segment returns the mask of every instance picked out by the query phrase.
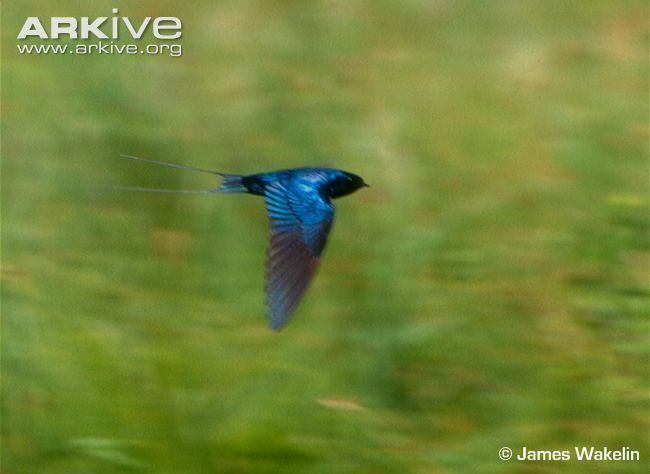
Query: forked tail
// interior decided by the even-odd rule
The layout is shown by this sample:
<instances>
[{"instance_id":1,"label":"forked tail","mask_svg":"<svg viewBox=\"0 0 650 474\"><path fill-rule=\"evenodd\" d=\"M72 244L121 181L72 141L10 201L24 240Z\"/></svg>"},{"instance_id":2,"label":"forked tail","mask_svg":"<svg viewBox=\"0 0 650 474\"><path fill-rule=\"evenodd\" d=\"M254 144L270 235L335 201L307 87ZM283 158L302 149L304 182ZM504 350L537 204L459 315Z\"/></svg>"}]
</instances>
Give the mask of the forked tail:
<instances>
[{"instance_id":1,"label":"forked tail","mask_svg":"<svg viewBox=\"0 0 650 474\"><path fill-rule=\"evenodd\" d=\"M219 188L204 190L182 190L121 186L117 186L112 188L121 190L132 191L162 193L191 194L209 194L217 192L231 193L242 192L249 192L243 182L244 176L239 175L222 173L211 170L189 166L155 160L146 159L128 155L120 155L122 158L156 164L162 166L173 168L193 171L221 176L224 179Z\"/></svg>"},{"instance_id":2,"label":"forked tail","mask_svg":"<svg viewBox=\"0 0 650 474\"><path fill-rule=\"evenodd\" d=\"M217 173L224 178L218 191L219 192L227 193L246 192L248 191L243 182L243 176L233 174Z\"/></svg>"}]
</instances>

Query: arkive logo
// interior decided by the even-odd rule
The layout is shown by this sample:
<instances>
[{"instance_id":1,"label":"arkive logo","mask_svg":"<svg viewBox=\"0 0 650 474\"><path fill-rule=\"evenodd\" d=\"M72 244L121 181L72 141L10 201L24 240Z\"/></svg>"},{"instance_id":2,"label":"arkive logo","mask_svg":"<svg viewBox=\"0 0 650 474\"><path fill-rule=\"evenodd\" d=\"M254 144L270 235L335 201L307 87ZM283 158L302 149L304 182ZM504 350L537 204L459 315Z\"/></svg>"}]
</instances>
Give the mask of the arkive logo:
<instances>
[{"instance_id":1,"label":"arkive logo","mask_svg":"<svg viewBox=\"0 0 650 474\"><path fill-rule=\"evenodd\" d=\"M123 35L129 35L132 39L139 40L150 31L155 39L162 40L179 39L182 35L182 24L180 19L176 17L146 17L140 21L133 21L127 17L116 16L119 12L117 8L112 8L113 17L82 17L78 18L72 17L51 17L48 22L43 22L37 17L28 17L24 23L16 39L23 40L28 38L55 39L65 37L73 39L121 39Z\"/></svg>"}]
</instances>

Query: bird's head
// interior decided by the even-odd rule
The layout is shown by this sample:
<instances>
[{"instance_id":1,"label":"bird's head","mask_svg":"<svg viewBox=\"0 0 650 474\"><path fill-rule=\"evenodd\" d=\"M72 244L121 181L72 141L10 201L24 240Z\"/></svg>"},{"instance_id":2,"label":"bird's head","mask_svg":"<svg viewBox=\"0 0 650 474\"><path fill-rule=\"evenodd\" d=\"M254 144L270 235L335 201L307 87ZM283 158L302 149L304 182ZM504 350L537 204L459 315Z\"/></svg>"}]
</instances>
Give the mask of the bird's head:
<instances>
[{"instance_id":1,"label":"bird's head","mask_svg":"<svg viewBox=\"0 0 650 474\"><path fill-rule=\"evenodd\" d=\"M369 187L360 176L348 172L340 171L332 181L330 187L330 194L332 198L336 198L348 195L363 187Z\"/></svg>"}]
</instances>

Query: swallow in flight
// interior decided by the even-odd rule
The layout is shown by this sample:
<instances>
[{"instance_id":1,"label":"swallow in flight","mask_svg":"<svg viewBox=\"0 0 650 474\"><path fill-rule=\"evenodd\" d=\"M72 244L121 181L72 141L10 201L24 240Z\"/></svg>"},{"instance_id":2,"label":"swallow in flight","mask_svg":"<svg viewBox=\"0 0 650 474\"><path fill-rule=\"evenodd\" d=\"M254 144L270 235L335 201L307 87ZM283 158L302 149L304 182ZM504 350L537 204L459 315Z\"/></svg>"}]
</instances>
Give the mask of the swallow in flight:
<instances>
[{"instance_id":1,"label":"swallow in flight","mask_svg":"<svg viewBox=\"0 0 650 474\"><path fill-rule=\"evenodd\" d=\"M201 172L220 176L224 179L220 187L203 191L162 189L134 187L117 187L117 189L150 192L194 194L229 193L246 193L264 197L267 211L270 221L270 243L267 254L266 283L266 300L269 310L270 327L274 330L282 329L296 309L316 271L334 220L335 209L332 199L348 195L367 185L360 176L342 170L326 168L296 168L249 175L247 176L222 173L205 169L124 155L123 158L147 162L174 168Z\"/></svg>"}]
</instances>

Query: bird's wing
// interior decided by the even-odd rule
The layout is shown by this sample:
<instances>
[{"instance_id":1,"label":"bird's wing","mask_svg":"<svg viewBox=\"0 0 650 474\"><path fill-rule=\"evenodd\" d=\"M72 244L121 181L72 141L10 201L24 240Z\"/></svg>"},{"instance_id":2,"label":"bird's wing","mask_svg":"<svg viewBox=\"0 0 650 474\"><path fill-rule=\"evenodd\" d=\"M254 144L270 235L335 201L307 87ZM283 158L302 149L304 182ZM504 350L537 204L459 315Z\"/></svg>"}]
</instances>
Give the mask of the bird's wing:
<instances>
[{"instance_id":1,"label":"bird's wing","mask_svg":"<svg viewBox=\"0 0 650 474\"><path fill-rule=\"evenodd\" d=\"M334 219L334 206L314 191L302 193L294 190L279 179L266 187L265 198L266 206L271 223L271 239L268 251L266 292L271 328L277 331L284 326L295 309L314 275Z\"/></svg>"}]
</instances>

